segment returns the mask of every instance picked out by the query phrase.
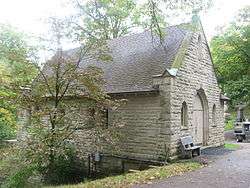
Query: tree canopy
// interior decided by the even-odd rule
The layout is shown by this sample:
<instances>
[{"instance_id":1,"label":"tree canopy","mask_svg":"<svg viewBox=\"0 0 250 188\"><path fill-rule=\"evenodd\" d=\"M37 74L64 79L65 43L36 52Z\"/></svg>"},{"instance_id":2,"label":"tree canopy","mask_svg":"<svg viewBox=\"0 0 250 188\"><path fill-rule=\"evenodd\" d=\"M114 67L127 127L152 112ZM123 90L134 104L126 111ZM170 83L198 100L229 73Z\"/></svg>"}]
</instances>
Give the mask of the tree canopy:
<instances>
[{"instance_id":1,"label":"tree canopy","mask_svg":"<svg viewBox=\"0 0 250 188\"><path fill-rule=\"evenodd\" d=\"M10 26L4 25L0 25L0 87L0 140L3 139L8 138L14 135L16 123L16 106L11 99L17 98L18 92L18 87L23 86L30 83L36 74L34 66L30 63L33 56L34 49L27 44L25 37L25 35L16 31L15 29Z\"/></svg>"},{"instance_id":2,"label":"tree canopy","mask_svg":"<svg viewBox=\"0 0 250 188\"><path fill-rule=\"evenodd\" d=\"M92 1L88 1L84 3L83 1L76 1L76 6L79 11L79 14L82 20L83 21L77 24L81 31L82 36L86 38L109 39L116 38L124 35L128 33L131 28L132 20L131 20L133 12L136 6L134 0L115 0L117 1L109 0L94 0Z\"/></svg>"},{"instance_id":3,"label":"tree canopy","mask_svg":"<svg viewBox=\"0 0 250 188\"><path fill-rule=\"evenodd\" d=\"M250 98L250 26L249 21L250 17L249 10L250 12L250 7L246 7L241 10L237 18L227 29L217 36L214 37L211 42L211 49L214 62L219 81L223 91L232 99L232 104L243 103L248 102Z\"/></svg>"},{"instance_id":4,"label":"tree canopy","mask_svg":"<svg viewBox=\"0 0 250 188\"><path fill-rule=\"evenodd\" d=\"M146 0L139 3L135 0L90 0L86 1L80 0L71 0L73 1L78 12L74 17L73 21L76 27L75 27L74 32L78 30L77 34L81 41L87 38L98 40L99 39L111 39L126 35L133 32L149 29L162 38L163 30L173 17L196 14L207 9L212 5L211 0L188 0L184 1L168 0L169 1L161 0Z\"/></svg>"}]
</instances>

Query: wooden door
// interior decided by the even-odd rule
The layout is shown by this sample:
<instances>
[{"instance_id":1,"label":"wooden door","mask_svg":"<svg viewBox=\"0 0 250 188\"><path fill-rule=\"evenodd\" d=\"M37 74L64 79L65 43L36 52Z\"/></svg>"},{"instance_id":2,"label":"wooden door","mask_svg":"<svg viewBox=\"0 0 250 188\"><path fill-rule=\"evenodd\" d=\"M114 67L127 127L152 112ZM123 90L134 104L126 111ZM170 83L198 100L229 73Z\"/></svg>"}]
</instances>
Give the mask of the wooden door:
<instances>
[{"instance_id":1,"label":"wooden door","mask_svg":"<svg viewBox=\"0 0 250 188\"><path fill-rule=\"evenodd\" d=\"M201 99L199 95L196 95L194 99L194 104L193 119L193 123L194 131L193 129L194 140L195 144L202 144L203 142L203 137L204 119L204 111Z\"/></svg>"}]
</instances>

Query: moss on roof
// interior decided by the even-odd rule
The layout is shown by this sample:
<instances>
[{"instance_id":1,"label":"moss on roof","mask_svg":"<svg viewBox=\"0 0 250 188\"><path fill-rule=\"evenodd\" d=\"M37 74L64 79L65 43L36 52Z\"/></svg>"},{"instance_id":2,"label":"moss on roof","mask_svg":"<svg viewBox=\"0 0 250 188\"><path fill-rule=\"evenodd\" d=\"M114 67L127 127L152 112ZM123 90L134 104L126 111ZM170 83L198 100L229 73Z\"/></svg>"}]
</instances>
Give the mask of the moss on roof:
<instances>
[{"instance_id":1,"label":"moss on roof","mask_svg":"<svg viewBox=\"0 0 250 188\"><path fill-rule=\"evenodd\" d=\"M173 63L172 64L171 68L174 68L179 69L182 65L183 60L184 62L185 54L191 41L191 34L187 34L183 40L181 45L176 55Z\"/></svg>"}]
</instances>

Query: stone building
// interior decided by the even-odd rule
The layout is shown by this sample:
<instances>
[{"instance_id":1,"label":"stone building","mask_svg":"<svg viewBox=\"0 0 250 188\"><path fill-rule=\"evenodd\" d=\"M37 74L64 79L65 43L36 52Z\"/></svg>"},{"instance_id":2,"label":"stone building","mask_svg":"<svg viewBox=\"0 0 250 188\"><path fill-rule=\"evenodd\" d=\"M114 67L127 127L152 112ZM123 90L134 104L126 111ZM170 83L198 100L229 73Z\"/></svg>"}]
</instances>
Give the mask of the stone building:
<instances>
[{"instance_id":1,"label":"stone building","mask_svg":"<svg viewBox=\"0 0 250 188\"><path fill-rule=\"evenodd\" d=\"M124 142L117 160L117 165L120 165L119 159L134 159L140 161L163 161L167 158L173 156L177 156L180 146L180 137L187 135L191 135L193 137L195 144L206 146L219 146L224 144L224 100L227 100L222 94L219 88L210 52L209 47L202 28L195 31L186 28L182 25L168 27L166 31L166 36L162 45L157 37L153 37L149 31L119 38L109 41L109 47L112 53L113 63L103 63L93 60L82 62L82 66L89 65L95 65L102 68L104 72L104 77L106 82L105 91L114 98L122 99L127 99L127 103L120 108L119 112L125 125L123 129ZM79 150L92 152L89 146L86 142L91 142L87 135L79 131L75 137L76 143L80 149ZM112 119L113 111L108 111L108 117Z\"/></svg>"}]
</instances>

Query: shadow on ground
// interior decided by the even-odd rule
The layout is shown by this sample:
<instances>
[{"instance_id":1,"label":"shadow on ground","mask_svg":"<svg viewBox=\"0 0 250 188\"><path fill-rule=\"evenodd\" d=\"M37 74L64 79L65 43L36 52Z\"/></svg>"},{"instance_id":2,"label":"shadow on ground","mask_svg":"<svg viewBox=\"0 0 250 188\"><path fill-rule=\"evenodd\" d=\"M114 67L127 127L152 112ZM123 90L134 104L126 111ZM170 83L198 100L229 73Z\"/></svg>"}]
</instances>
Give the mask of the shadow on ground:
<instances>
[{"instance_id":1,"label":"shadow on ground","mask_svg":"<svg viewBox=\"0 0 250 188\"><path fill-rule=\"evenodd\" d=\"M233 151L234 150L228 149L227 150L224 146L220 146L220 147L207 148L202 150L201 153L201 155L210 156L218 156L227 154Z\"/></svg>"}]
</instances>

